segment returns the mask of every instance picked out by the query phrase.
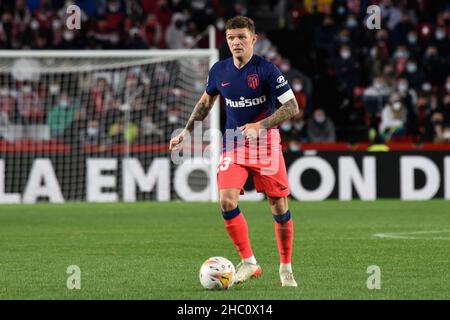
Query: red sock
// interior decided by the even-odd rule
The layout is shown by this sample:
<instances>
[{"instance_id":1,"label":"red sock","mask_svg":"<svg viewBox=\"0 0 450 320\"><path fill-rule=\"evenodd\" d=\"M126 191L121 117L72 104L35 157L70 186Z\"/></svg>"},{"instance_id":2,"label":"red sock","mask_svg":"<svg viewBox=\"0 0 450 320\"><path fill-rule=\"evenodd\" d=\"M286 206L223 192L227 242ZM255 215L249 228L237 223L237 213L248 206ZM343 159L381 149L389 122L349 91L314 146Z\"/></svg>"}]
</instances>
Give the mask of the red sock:
<instances>
[{"instance_id":1,"label":"red sock","mask_svg":"<svg viewBox=\"0 0 450 320\"><path fill-rule=\"evenodd\" d=\"M254 255L251 247L250 242L248 235L248 227L247 223L243 214L239 211L239 214L229 219L225 218L224 223L225 221L225 226L232 241L239 252L242 259L246 259ZM240 210L237 208L231 211ZM226 212L223 216L225 217Z\"/></svg>"},{"instance_id":2,"label":"red sock","mask_svg":"<svg viewBox=\"0 0 450 320\"><path fill-rule=\"evenodd\" d=\"M294 234L294 230L293 226L292 219L288 219L290 220L283 224L279 223L280 222L275 221L275 231L280 259L280 263L286 264L291 263L292 251L293 238Z\"/></svg>"}]
</instances>

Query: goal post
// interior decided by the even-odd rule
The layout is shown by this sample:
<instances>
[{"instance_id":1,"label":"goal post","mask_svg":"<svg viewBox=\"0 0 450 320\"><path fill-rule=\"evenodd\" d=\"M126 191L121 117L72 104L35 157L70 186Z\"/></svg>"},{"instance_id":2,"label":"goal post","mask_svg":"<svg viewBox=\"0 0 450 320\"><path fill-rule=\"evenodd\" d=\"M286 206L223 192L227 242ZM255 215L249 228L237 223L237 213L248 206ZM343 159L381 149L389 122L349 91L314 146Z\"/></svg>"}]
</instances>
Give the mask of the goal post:
<instances>
[{"instance_id":1,"label":"goal post","mask_svg":"<svg viewBox=\"0 0 450 320\"><path fill-rule=\"evenodd\" d=\"M210 160L207 170L195 170L187 173L182 187L173 185L178 165L167 163L171 158L167 147L173 130L184 126L205 87L209 69L219 58L217 49L189 49L184 50L33 51L23 50L0 51L0 203L36 202L43 198L51 202L72 201L95 201L172 200L176 199L217 201L216 167L220 154L220 137L215 133L220 131L219 98L202 125L210 134L208 143ZM125 184L130 184L133 195ZM133 164L133 168L125 168L129 164Z\"/></svg>"}]
</instances>

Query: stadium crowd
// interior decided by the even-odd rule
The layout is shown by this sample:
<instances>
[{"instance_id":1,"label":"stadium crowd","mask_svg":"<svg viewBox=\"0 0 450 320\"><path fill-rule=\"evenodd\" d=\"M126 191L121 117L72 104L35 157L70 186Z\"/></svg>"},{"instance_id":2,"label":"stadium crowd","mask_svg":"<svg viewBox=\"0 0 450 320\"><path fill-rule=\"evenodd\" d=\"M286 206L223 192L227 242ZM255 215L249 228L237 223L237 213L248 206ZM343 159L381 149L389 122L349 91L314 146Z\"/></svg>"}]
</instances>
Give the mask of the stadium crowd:
<instances>
[{"instance_id":1,"label":"stadium crowd","mask_svg":"<svg viewBox=\"0 0 450 320\"><path fill-rule=\"evenodd\" d=\"M116 49L191 48L207 46L207 38L198 36L210 25L215 25L217 33L217 44L223 58L229 56L224 37L225 20L236 15L246 15L255 20L259 37L254 51L276 64L288 79L302 110L295 118L285 122L280 127L287 149L298 150L303 142L365 141L380 142L396 141L431 142L450 142L450 5L447 1L433 0L386 0L376 1L354 0L268 0L264 1L244 0L227 1L223 0L100 0L94 1L32 0L0 1L0 49ZM104 79L99 79L90 90L91 105L76 104L56 83L41 89L33 83L20 83L14 94L5 87L5 76L0 91L0 127L10 122L49 124L52 137L64 139L64 131L79 130L81 143L91 143L106 138L114 142L144 143L148 141L168 141L171 129L183 125L177 107L171 106L156 115L154 110L161 110L160 106L150 106L142 99L136 99L135 113L127 120L119 107L121 103L120 93L112 91L110 84ZM74 3L82 9L82 29L73 31L65 28L66 8ZM366 7L372 3L381 7L381 30L366 28ZM180 88L171 88L171 93L176 96ZM105 98L110 96L109 104L102 105ZM142 79L126 79L134 84ZM124 121L132 121L125 127Z\"/></svg>"}]
</instances>

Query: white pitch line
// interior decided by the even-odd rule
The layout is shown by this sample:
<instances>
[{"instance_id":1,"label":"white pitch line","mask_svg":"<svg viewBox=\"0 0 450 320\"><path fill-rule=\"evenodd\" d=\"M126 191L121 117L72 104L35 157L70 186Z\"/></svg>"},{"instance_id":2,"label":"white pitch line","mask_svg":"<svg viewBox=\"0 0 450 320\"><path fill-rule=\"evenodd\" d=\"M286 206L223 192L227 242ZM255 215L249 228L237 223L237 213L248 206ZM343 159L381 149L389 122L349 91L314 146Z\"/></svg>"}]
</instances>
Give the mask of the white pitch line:
<instances>
[{"instance_id":1,"label":"white pitch line","mask_svg":"<svg viewBox=\"0 0 450 320\"><path fill-rule=\"evenodd\" d=\"M371 235L374 237L380 238L401 239L418 239L437 240L450 240L450 237L434 237L426 238L414 236L410 236L413 235L436 234L443 233L450 233L450 230L433 230L429 231L417 231L411 232L389 233L378 233Z\"/></svg>"}]
</instances>

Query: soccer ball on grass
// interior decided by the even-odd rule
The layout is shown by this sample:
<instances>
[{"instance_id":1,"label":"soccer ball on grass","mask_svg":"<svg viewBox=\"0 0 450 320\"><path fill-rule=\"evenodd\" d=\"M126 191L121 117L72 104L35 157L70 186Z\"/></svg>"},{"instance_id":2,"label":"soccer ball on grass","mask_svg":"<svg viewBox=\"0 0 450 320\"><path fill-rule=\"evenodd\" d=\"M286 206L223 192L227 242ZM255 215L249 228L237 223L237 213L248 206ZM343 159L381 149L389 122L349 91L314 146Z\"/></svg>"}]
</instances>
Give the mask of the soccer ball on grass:
<instances>
[{"instance_id":1,"label":"soccer ball on grass","mask_svg":"<svg viewBox=\"0 0 450 320\"><path fill-rule=\"evenodd\" d=\"M211 257L205 261L202 265L200 269L199 276L200 282L205 289L216 290L225 290L231 287L233 283L235 272L235 268L232 262L227 259L223 257Z\"/></svg>"}]
</instances>

